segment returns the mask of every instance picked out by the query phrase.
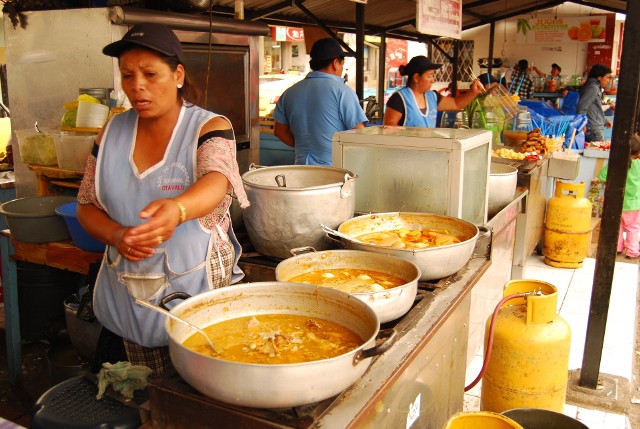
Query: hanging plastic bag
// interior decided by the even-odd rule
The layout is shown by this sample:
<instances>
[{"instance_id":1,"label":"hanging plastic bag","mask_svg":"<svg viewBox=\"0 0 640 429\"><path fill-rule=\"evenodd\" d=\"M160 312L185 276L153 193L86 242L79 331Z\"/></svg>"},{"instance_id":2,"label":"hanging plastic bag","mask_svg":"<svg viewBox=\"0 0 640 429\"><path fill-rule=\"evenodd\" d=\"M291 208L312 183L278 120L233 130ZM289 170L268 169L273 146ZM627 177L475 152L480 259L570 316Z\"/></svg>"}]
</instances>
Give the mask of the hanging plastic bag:
<instances>
[{"instance_id":1,"label":"hanging plastic bag","mask_svg":"<svg viewBox=\"0 0 640 429\"><path fill-rule=\"evenodd\" d=\"M584 129L587 123L587 119L586 115L582 114L577 114L571 121L568 126L565 134L565 140L563 144L564 148L568 148L570 143L574 128L576 132L572 147L570 148L573 150L584 150L585 137L584 133Z\"/></svg>"}]
</instances>

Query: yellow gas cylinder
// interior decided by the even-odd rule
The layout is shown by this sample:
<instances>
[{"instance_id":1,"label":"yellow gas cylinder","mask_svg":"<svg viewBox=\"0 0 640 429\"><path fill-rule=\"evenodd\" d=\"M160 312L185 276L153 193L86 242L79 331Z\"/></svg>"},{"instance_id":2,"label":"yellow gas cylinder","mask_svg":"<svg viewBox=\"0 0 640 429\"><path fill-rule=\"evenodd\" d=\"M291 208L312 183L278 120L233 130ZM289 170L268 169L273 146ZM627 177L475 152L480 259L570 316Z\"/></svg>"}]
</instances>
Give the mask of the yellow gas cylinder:
<instances>
[{"instance_id":1,"label":"yellow gas cylinder","mask_svg":"<svg viewBox=\"0 0 640 429\"><path fill-rule=\"evenodd\" d=\"M559 412L563 411L568 381L568 371L571 334L569 324L556 314L557 298L557 288L549 283L535 280L514 280L507 283L504 292L505 297L520 293L532 293L524 297L519 297L504 303L494 325L493 345L489 362L482 379L481 394L481 409L498 413L515 408L540 408ZM485 348L488 341L491 317L487 321L485 336Z\"/></svg>"},{"instance_id":2,"label":"yellow gas cylinder","mask_svg":"<svg viewBox=\"0 0 640 429\"><path fill-rule=\"evenodd\" d=\"M583 261L588 253L590 236L592 204L585 196L585 183L574 184L557 182L555 196L550 199L547 206L543 244L544 262L549 265L562 268L576 268L581 267Z\"/></svg>"}]
</instances>

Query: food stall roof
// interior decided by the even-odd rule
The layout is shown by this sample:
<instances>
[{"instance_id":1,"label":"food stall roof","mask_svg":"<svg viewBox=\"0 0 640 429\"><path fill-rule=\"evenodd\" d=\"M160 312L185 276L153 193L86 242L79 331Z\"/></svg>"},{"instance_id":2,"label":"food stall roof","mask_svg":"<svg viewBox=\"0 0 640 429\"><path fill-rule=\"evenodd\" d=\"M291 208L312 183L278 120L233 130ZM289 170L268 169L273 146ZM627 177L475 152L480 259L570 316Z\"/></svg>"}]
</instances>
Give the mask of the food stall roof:
<instances>
[{"instance_id":1,"label":"food stall roof","mask_svg":"<svg viewBox=\"0 0 640 429\"><path fill-rule=\"evenodd\" d=\"M356 21L356 3L352 0L244 0L244 15L246 20L261 20L267 24L292 26L317 25L317 20L332 28L342 31L355 32ZM462 30L469 29L519 15L554 7L566 3L572 3L618 13L625 13L627 6L627 0L583 0L568 2L553 0L463 0L462 13ZM416 0L360 0L364 5L365 34L375 35L386 31L388 36L407 38L418 38L419 34L414 25L416 17ZM234 16L234 7L238 0L218 0L213 8L214 14Z\"/></svg>"}]
</instances>

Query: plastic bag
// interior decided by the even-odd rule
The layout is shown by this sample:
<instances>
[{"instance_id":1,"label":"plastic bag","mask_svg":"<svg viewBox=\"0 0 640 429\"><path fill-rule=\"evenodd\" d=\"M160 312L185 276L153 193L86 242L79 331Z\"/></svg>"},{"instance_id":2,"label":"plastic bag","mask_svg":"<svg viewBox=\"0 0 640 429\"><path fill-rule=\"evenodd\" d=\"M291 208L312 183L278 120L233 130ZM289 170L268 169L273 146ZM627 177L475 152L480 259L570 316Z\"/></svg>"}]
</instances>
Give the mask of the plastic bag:
<instances>
[{"instance_id":1,"label":"plastic bag","mask_svg":"<svg viewBox=\"0 0 640 429\"><path fill-rule=\"evenodd\" d=\"M565 140L563 144L564 148L568 148L570 143L572 134L575 128L576 132L572 147L570 148L573 150L584 150L585 137L584 130L587 123L587 119L586 115L582 114L576 114L569 124L569 125L565 134Z\"/></svg>"}]
</instances>

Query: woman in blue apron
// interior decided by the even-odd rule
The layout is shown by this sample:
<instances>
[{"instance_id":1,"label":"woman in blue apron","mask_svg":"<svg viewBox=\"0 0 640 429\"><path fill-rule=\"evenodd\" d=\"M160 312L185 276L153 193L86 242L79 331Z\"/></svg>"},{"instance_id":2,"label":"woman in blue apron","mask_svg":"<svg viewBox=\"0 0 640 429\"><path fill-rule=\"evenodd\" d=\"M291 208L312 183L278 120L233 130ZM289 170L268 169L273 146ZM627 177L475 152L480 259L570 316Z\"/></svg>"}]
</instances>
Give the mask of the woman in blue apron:
<instances>
[{"instance_id":1,"label":"woman in blue apron","mask_svg":"<svg viewBox=\"0 0 640 429\"><path fill-rule=\"evenodd\" d=\"M150 366L156 376L171 367L168 351L168 337L164 327L165 316L136 303L137 298L156 304L169 293L181 291L194 295L238 281L243 275L235 265L240 255L240 248L233 232L228 211L233 197L237 198L242 208L248 206L235 155L235 138L229 119L194 106L199 93L186 74L180 42L169 28L159 24L145 23L136 25L120 40L104 47L103 53L118 58L122 87L132 105L132 109L113 117L99 134L93 154L89 158L78 197L78 219L85 229L95 238L107 244L94 290L93 305L96 316L105 327L123 338L128 358L133 364Z\"/></svg>"},{"instance_id":2,"label":"woman in blue apron","mask_svg":"<svg viewBox=\"0 0 640 429\"><path fill-rule=\"evenodd\" d=\"M483 89L482 85L477 79L472 83L469 91L456 97L442 97L438 92L430 90L435 79L435 70L439 69L442 65L433 63L425 56L416 56L411 59L408 64L399 66L400 75L407 76L406 85L401 88L390 97L386 105L383 122L384 125L397 125L417 127L436 127L437 111L458 111L464 109Z\"/></svg>"}]
</instances>

